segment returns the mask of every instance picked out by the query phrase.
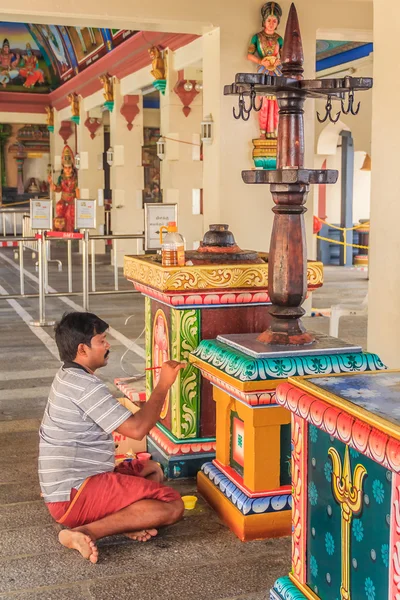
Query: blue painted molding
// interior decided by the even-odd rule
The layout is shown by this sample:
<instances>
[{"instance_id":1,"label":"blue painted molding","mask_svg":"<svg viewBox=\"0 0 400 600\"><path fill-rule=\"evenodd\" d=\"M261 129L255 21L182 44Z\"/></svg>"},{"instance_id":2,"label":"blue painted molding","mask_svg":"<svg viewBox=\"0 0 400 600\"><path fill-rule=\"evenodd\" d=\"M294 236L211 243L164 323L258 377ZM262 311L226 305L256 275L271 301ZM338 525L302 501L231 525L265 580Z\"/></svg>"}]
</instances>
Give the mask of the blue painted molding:
<instances>
[{"instance_id":1,"label":"blue painted molding","mask_svg":"<svg viewBox=\"0 0 400 600\"><path fill-rule=\"evenodd\" d=\"M228 500L245 516L286 511L290 511L292 507L292 498L291 494L278 494L274 496L251 498L243 492L223 473L211 462L207 462L202 465L201 469L203 473Z\"/></svg>"},{"instance_id":2,"label":"blue painted molding","mask_svg":"<svg viewBox=\"0 0 400 600\"><path fill-rule=\"evenodd\" d=\"M358 47L326 58L321 60L316 60L316 71L318 72L359 59L363 58L367 56L373 52L373 43L368 43Z\"/></svg>"}]
</instances>

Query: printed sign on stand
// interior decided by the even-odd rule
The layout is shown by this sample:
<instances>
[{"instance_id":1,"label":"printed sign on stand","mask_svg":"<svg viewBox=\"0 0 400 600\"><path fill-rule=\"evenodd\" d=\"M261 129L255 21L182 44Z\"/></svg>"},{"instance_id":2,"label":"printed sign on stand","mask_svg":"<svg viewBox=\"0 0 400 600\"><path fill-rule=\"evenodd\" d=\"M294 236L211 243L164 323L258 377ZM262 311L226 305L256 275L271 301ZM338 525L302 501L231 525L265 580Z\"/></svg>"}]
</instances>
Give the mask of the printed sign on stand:
<instances>
[{"instance_id":1,"label":"printed sign on stand","mask_svg":"<svg viewBox=\"0 0 400 600\"><path fill-rule=\"evenodd\" d=\"M75 199L75 229L81 230L82 229L96 229L96 201L89 199Z\"/></svg>"},{"instance_id":2,"label":"printed sign on stand","mask_svg":"<svg viewBox=\"0 0 400 600\"><path fill-rule=\"evenodd\" d=\"M156 250L161 249L160 238L160 226L168 226L168 222L173 221L177 222L177 204L157 203L145 203L145 250Z\"/></svg>"},{"instance_id":3,"label":"printed sign on stand","mask_svg":"<svg viewBox=\"0 0 400 600\"><path fill-rule=\"evenodd\" d=\"M44 200L40 199L30 199L30 208L31 230L52 230L52 201L48 199Z\"/></svg>"}]
</instances>

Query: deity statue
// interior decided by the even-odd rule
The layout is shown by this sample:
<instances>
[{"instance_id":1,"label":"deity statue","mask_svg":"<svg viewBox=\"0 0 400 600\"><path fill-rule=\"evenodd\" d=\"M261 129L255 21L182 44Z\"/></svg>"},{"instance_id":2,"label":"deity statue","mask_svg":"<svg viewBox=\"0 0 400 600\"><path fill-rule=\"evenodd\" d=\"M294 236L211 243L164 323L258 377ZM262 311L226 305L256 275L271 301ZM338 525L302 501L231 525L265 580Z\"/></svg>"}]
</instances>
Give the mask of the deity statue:
<instances>
[{"instance_id":1,"label":"deity statue","mask_svg":"<svg viewBox=\"0 0 400 600\"><path fill-rule=\"evenodd\" d=\"M262 25L263 29L252 37L248 51L248 59L252 62L258 65L258 72L266 73L272 76L279 76L282 75L280 55L283 44L283 39L276 31L282 15L282 8L275 2L267 2L261 7ZM260 139L276 138L279 118L277 101L275 96L265 96L262 100L262 107L259 113Z\"/></svg>"},{"instance_id":2,"label":"deity statue","mask_svg":"<svg viewBox=\"0 0 400 600\"><path fill-rule=\"evenodd\" d=\"M48 127L53 127L54 129L54 111L53 107L49 106L46 106L45 109L47 114L46 119L46 123Z\"/></svg>"},{"instance_id":3,"label":"deity statue","mask_svg":"<svg viewBox=\"0 0 400 600\"><path fill-rule=\"evenodd\" d=\"M36 83L44 83L44 74L42 70L38 66L38 60L36 56L32 52L31 46L28 42L26 45L26 53L22 57L21 67L19 71L20 75L26 79L23 85L24 87L29 88L34 87Z\"/></svg>"},{"instance_id":4,"label":"deity statue","mask_svg":"<svg viewBox=\"0 0 400 600\"><path fill-rule=\"evenodd\" d=\"M67 97L71 107L71 112L73 117L79 117L80 113L80 105L79 96L74 92L71 93L67 95Z\"/></svg>"},{"instance_id":5,"label":"deity statue","mask_svg":"<svg viewBox=\"0 0 400 600\"><path fill-rule=\"evenodd\" d=\"M106 102L112 102L114 101L114 97L113 82L112 76L107 73L100 76L99 79L103 85L104 90L103 95Z\"/></svg>"},{"instance_id":6,"label":"deity statue","mask_svg":"<svg viewBox=\"0 0 400 600\"><path fill-rule=\"evenodd\" d=\"M50 174L48 177L48 181L52 190L56 192L61 192L61 198L56 204L55 211L56 215L53 223L54 229L61 231L70 232L74 232L75 214L75 198L79 198L79 193L77 176L77 172L74 165L74 159L72 151L70 147L66 145L63 150L61 164L62 162L62 170L57 182L55 185Z\"/></svg>"},{"instance_id":7,"label":"deity statue","mask_svg":"<svg viewBox=\"0 0 400 600\"><path fill-rule=\"evenodd\" d=\"M32 177L33 178L30 178L28 183L26 187L26 192L32 194L36 194L40 192L40 188L39 187L36 179Z\"/></svg>"},{"instance_id":8,"label":"deity statue","mask_svg":"<svg viewBox=\"0 0 400 600\"><path fill-rule=\"evenodd\" d=\"M21 56L17 53L15 54L11 52L9 40L5 38L3 42L2 47L0 51L0 83L4 88L11 79L15 79L19 74L19 70L17 67Z\"/></svg>"},{"instance_id":9,"label":"deity statue","mask_svg":"<svg viewBox=\"0 0 400 600\"><path fill-rule=\"evenodd\" d=\"M165 62L161 55L160 51L155 45L148 50L150 57L152 60L152 69L151 73L153 77L157 80L165 80Z\"/></svg>"}]
</instances>

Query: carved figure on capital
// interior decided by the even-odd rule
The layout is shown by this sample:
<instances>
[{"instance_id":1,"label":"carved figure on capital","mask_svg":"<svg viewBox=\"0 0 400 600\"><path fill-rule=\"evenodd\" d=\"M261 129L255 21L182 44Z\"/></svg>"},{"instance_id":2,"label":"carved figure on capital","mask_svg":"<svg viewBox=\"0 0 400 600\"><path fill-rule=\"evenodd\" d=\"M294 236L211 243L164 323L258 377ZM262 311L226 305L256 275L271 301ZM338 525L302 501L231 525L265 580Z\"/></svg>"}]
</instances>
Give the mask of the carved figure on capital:
<instances>
[{"instance_id":1,"label":"carved figure on capital","mask_svg":"<svg viewBox=\"0 0 400 600\"><path fill-rule=\"evenodd\" d=\"M70 104L71 108L72 117L71 118L72 121L79 125L80 119L80 102L78 94L75 93L75 92L71 92L73 93L68 94L67 98Z\"/></svg>"},{"instance_id":2,"label":"carved figure on capital","mask_svg":"<svg viewBox=\"0 0 400 600\"><path fill-rule=\"evenodd\" d=\"M153 86L157 89L163 94L165 93L166 83L166 62L164 56L162 56L160 49L156 46L152 46L148 51L152 61L151 65L152 67L151 74L154 78Z\"/></svg>"},{"instance_id":3,"label":"carved figure on capital","mask_svg":"<svg viewBox=\"0 0 400 600\"><path fill-rule=\"evenodd\" d=\"M114 85L113 78L110 74L106 73L99 77L99 79L103 85L103 90L104 88L103 94L105 101L104 106L112 111L114 104Z\"/></svg>"},{"instance_id":4,"label":"carved figure on capital","mask_svg":"<svg viewBox=\"0 0 400 600\"><path fill-rule=\"evenodd\" d=\"M45 106L45 110L47 114L46 118L46 122L48 131L53 132L54 132L54 111L53 107L49 106Z\"/></svg>"},{"instance_id":5,"label":"carved figure on capital","mask_svg":"<svg viewBox=\"0 0 400 600\"><path fill-rule=\"evenodd\" d=\"M275 2L267 2L261 7L262 25L263 29L252 37L248 51L248 59L259 67L256 71L266 73L272 76L280 76L282 73L280 55L283 44L283 39L276 31L282 15L282 8ZM262 107L259 113L260 135L261 139L277 137L278 119L278 106L275 96L265 96L262 100Z\"/></svg>"},{"instance_id":6,"label":"carved figure on capital","mask_svg":"<svg viewBox=\"0 0 400 600\"><path fill-rule=\"evenodd\" d=\"M48 182L53 192L61 193L61 199L56 203L55 212L55 217L53 223L54 230L58 231L73 232L75 219L75 198L79 198L79 194L77 172L75 166L73 153L70 147L66 145L63 150L61 161L62 165L62 170L56 184L54 182L51 175L48 176Z\"/></svg>"}]
</instances>

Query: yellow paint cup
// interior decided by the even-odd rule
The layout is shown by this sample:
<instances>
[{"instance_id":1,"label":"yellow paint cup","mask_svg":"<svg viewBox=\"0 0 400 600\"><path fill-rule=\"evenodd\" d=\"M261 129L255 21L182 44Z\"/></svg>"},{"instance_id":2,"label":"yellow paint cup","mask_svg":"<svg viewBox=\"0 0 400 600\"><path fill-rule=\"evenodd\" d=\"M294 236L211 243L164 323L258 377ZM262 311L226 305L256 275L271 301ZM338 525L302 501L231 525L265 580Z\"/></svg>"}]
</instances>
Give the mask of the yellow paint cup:
<instances>
[{"instance_id":1,"label":"yellow paint cup","mask_svg":"<svg viewBox=\"0 0 400 600\"><path fill-rule=\"evenodd\" d=\"M191 510L195 508L198 498L195 496L183 496L182 499L184 506L186 510Z\"/></svg>"}]
</instances>

